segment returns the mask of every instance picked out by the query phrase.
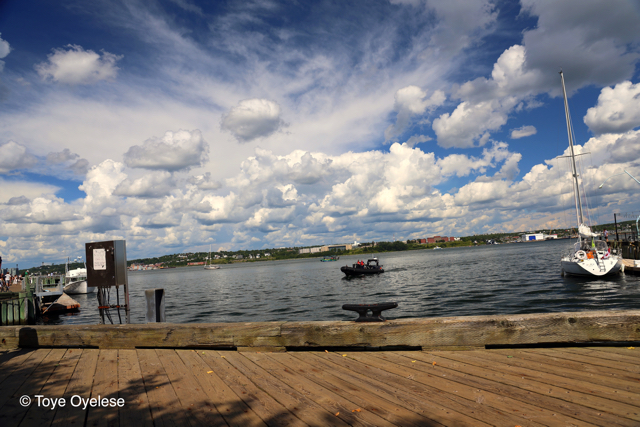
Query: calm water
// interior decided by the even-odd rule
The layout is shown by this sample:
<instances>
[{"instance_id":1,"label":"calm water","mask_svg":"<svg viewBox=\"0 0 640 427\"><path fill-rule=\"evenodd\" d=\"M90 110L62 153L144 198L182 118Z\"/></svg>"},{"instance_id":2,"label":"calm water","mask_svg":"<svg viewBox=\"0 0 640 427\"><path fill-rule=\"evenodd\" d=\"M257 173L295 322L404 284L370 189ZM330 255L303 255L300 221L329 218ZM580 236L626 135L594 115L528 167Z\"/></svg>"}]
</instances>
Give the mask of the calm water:
<instances>
[{"instance_id":1,"label":"calm water","mask_svg":"<svg viewBox=\"0 0 640 427\"><path fill-rule=\"evenodd\" d=\"M184 268L129 273L133 323L144 323L145 310L144 289L165 288L167 321L174 323L201 322L347 320L357 317L355 313L342 311L341 304L397 301L400 307L386 312L388 318L427 317L532 313L589 310L636 309L640 306L640 276L618 275L606 279L564 278L560 276L560 254L570 246L571 240L543 242L389 253L379 254L380 263L384 265L385 273L378 276L346 280L338 268L362 257L342 257L336 262L321 262L317 259L246 263L223 266L218 270L207 271L201 268ZM97 324L99 320L96 295L73 296L81 305L81 314L49 319L51 323Z\"/></svg>"}]
</instances>

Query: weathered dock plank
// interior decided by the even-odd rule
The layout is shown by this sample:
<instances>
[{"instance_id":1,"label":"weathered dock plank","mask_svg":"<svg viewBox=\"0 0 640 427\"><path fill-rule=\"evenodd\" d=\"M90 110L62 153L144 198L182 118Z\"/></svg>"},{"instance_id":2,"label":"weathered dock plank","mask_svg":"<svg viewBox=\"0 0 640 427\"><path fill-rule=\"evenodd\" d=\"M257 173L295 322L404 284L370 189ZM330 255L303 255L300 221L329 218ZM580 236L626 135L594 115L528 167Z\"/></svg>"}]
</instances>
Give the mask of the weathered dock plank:
<instances>
[{"instance_id":1,"label":"weathered dock plank","mask_svg":"<svg viewBox=\"0 0 640 427\"><path fill-rule=\"evenodd\" d=\"M48 379L40 394L47 397L62 397L66 389L81 355L83 350L79 349L69 349L64 352L64 355L58 363L54 372ZM22 427L38 427L51 425L53 419L56 413L56 409L38 406L37 404L32 404L29 408L23 420L19 425ZM29 391L27 394L33 398L34 391Z\"/></svg>"},{"instance_id":2,"label":"weathered dock plank","mask_svg":"<svg viewBox=\"0 0 640 427\"><path fill-rule=\"evenodd\" d=\"M229 426L234 426L241 427L246 426L267 427L262 420L244 401L240 399L226 383L209 366L194 350L177 350L176 353L182 360L185 366L194 376L200 385L208 400L214 403L218 411L223 417Z\"/></svg>"},{"instance_id":3,"label":"weathered dock plank","mask_svg":"<svg viewBox=\"0 0 640 427\"><path fill-rule=\"evenodd\" d=\"M626 346L622 348L618 347L584 347L585 350L596 350L600 352L612 353L614 355L618 355L626 357L632 357L636 359L636 360L640 359L640 346L638 347L631 346L629 347Z\"/></svg>"},{"instance_id":4,"label":"weathered dock plank","mask_svg":"<svg viewBox=\"0 0 640 427\"><path fill-rule=\"evenodd\" d=\"M611 426L634 426L638 424L635 413L639 409L632 405L637 403L638 396L628 393L629 401L624 403L609 399L616 396L616 390L604 388L585 388L581 382L574 381L568 382L550 375L542 376L535 371L522 368L511 368L506 364L480 358L474 358L472 354L448 354L442 357L436 352L431 354L415 355L416 359L426 361L436 361L435 367L445 372L448 377L454 380L461 375L476 379L478 383L491 384L490 388L502 387L512 397L525 403L550 410L589 423L606 423ZM624 414L623 418L612 414ZM466 353L481 353L475 351Z\"/></svg>"},{"instance_id":5,"label":"weathered dock plank","mask_svg":"<svg viewBox=\"0 0 640 427\"><path fill-rule=\"evenodd\" d=\"M625 310L621 311L606 311L436 318L399 319L378 323L358 323L350 321L289 322L186 324L157 323L142 325L65 325L9 326L0 328L0 348L31 347L142 348L237 348L243 350L315 348L322 349L329 347L380 348L401 346L428 349L460 349L481 348L488 345L514 345L543 343L640 341L640 310Z\"/></svg>"},{"instance_id":6,"label":"weathered dock plank","mask_svg":"<svg viewBox=\"0 0 640 427\"><path fill-rule=\"evenodd\" d=\"M127 426L206 425L252 426L305 425L408 426L416 427L506 425L595 425L599 426L638 425L640 392L618 382L634 383L614 376L609 372L595 373L607 363L615 363L617 354L628 357L628 348L597 348L585 361L571 361L568 357L584 357L576 349L476 350L470 351L298 352L276 353L159 349L121 350L75 349L43 349L27 352L0 352L0 373L12 366L13 370L0 384L2 426L70 425L85 426L98 424ZM17 399L23 394L32 397L38 393L49 398L75 395L83 399L100 396L118 396L126 400L123 407L79 407L68 405L54 409L38 408L34 400L29 407L22 408ZM544 363L556 358L558 363Z\"/></svg>"},{"instance_id":7,"label":"weathered dock plank","mask_svg":"<svg viewBox=\"0 0 640 427\"><path fill-rule=\"evenodd\" d=\"M269 392L262 389L248 377L239 371L226 360L226 355L215 351L209 351L199 355L209 366L211 370L217 373L242 401L248 406L268 425L303 426L307 425L278 402Z\"/></svg>"},{"instance_id":8,"label":"weathered dock plank","mask_svg":"<svg viewBox=\"0 0 640 427\"><path fill-rule=\"evenodd\" d=\"M493 384L488 383L469 377L464 377L450 373L445 376L440 375L432 363L416 362L409 361L411 367L399 365L396 360L392 361L382 359L380 354L370 354L348 353L348 357L356 360L368 366L376 369L376 373L384 372L389 381L405 383L408 387L410 382L432 387L442 394L463 404L481 403L480 407L493 409L493 415L486 414L481 420L488 423L494 423L500 419L499 424L516 424L523 418L531 425L547 425L551 422L571 422L577 425L581 424L575 420L564 417L556 417L546 409L516 400L512 395L513 389L503 394L496 390Z\"/></svg>"},{"instance_id":9,"label":"weathered dock plank","mask_svg":"<svg viewBox=\"0 0 640 427\"><path fill-rule=\"evenodd\" d=\"M118 397L124 399L125 405L119 408L119 421L121 426L149 427L154 425L151 414L149 402L146 392L137 354L135 350L130 350L122 349L118 351L118 365L117 369L118 381Z\"/></svg>"},{"instance_id":10,"label":"weathered dock plank","mask_svg":"<svg viewBox=\"0 0 640 427\"><path fill-rule=\"evenodd\" d=\"M193 418L197 424L205 426L226 426L226 423L214 404L205 398L202 388L196 379L184 364L181 358L177 355L175 351L166 349L158 349L156 352L173 387L179 400L185 414L189 414L189 418Z\"/></svg>"},{"instance_id":11,"label":"weathered dock plank","mask_svg":"<svg viewBox=\"0 0 640 427\"><path fill-rule=\"evenodd\" d=\"M118 361L118 350L107 349L99 351L97 366L91 391L91 397L98 399L118 399L118 371L117 367ZM119 426L119 420L117 408L98 406L100 407L90 408L87 415L86 425L93 427L115 427Z\"/></svg>"},{"instance_id":12,"label":"weathered dock plank","mask_svg":"<svg viewBox=\"0 0 640 427\"><path fill-rule=\"evenodd\" d=\"M51 424L53 426L67 427L69 424L74 425L84 425L86 420L87 411L79 409L71 404L71 399L75 396L87 399L91 397L91 390L98 362L99 350L93 349L83 349L79 359L71 376L63 395L59 395L45 396L52 398L64 397L68 403L64 406L56 409L54 418Z\"/></svg>"},{"instance_id":13,"label":"weathered dock plank","mask_svg":"<svg viewBox=\"0 0 640 427\"><path fill-rule=\"evenodd\" d=\"M366 402L360 398L360 404L354 402L354 399L350 400L346 399L334 391L336 385L322 381L315 382L304 373L309 370L319 370L307 365L285 353L278 353L279 357L264 357L259 354L245 353L244 356L273 376L279 379L294 389L299 391L318 404L331 414L350 425L371 425L388 427L396 425L368 411L363 411L359 408Z\"/></svg>"},{"instance_id":14,"label":"weathered dock plank","mask_svg":"<svg viewBox=\"0 0 640 427\"><path fill-rule=\"evenodd\" d=\"M415 413L411 418L416 418L416 414L421 415L431 420L431 425L441 424L447 425L446 419L454 419L462 425L481 425L486 424L493 425L497 422L507 425L513 423L516 419L491 408L473 401L462 399L448 389L441 389L432 384L419 383L415 381L415 377L394 375L374 366L359 362L348 357L331 353L325 354L319 352L310 354L303 353L295 357L312 357L323 361L323 369L340 373L354 387L363 388L408 410ZM470 424L467 417L475 419ZM372 406L368 410L376 410Z\"/></svg>"},{"instance_id":15,"label":"weathered dock plank","mask_svg":"<svg viewBox=\"0 0 640 427\"><path fill-rule=\"evenodd\" d=\"M480 351L441 354L441 352L433 352L429 354L418 354L412 353L411 357L422 360L429 360L436 361L437 365L472 375L477 375L489 380L501 382L541 394L559 396L560 399L596 408L600 399L593 396L598 396L632 405L638 405L638 393L615 389L611 387L577 380L548 373L544 365L532 363L522 359L516 366L510 361L518 356L501 354L497 357L491 357L492 352ZM594 399L594 404L588 404Z\"/></svg>"},{"instance_id":16,"label":"weathered dock plank","mask_svg":"<svg viewBox=\"0 0 640 427\"><path fill-rule=\"evenodd\" d=\"M309 425L318 424L330 426L349 426L346 422L328 411L320 405L289 385L265 371L243 355L235 352L229 352L226 356L226 360L241 373L247 377L257 386L263 390L269 390L269 394L292 414L303 422Z\"/></svg>"},{"instance_id":17,"label":"weathered dock plank","mask_svg":"<svg viewBox=\"0 0 640 427\"><path fill-rule=\"evenodd\" d=\"M445 418L438 413L445 410L430 402L425 402L426 408L419 408L419 404L413 405L412 396L404 396L401 391L390 388L381 389L378 385L373 385L369 382L359 381L358 375L352 372L342 373L332 366L326 365L316 358L305 353L290 353L288 354L269 354L270 358L279 362L286 367L287 375L294 378L301 375L309 379L322 388L320 394L328 393L328 407L348 422L356 423L353 419L361 420L366 425L386 425L377 419L385 420L393 425L403 425L409 427L415 427L443 425ZM455 419L456 425L465 426L476 426L480 424L461 416ZM424 413L430 409L437 415L428 418ZM407 409L405 405L410 405L412 409Z\"/></svg>"},{"instance_id":18,"label":"weathered dock plank","mask_svg":"<svg viewBox=\"0 0 640 427\"><path fill-rule=\"evenodd\" d=\"M4 426L17 425L21 422L25 414L24 408L20 403L20 397L26 395L39 394L60 360L64 354L66 350L62 349L53 349L46 355L33 371L20 372L20 370L16 371L16 376L22 376L22 383L4 403L0 408L0 425ZM12 388L10 384L3 384L2 387L7 387L7 396Z\"/></svg>"},{"instance_id":19,"label":"weathered dock plank","mask_svg":"<svg viewBox=\"0 0 640 427\"><path fill-rule=\"evenodd\" d=\"M19 368L14 368L2 382L0 386L2 393L0 393L0 408L2 408L7 402L19 390L22 385L37 369L40 364L50 352L50 349L40 349L29 353L27 358L21 363Z\"/></svg>"},{"instance_id":20,"label":"weathered dock plank","mask_svg":"<svg viewBox=\"0 0 640 427\"><path fill-rule=\"evenodd\" d=\"M533 351L517 350L493 350L490 352L480 352L476 353L476 357L485 358L491 360L497 360L497 358L502 361L509 355L514 356L508 359L507 363L512 366L525 367L529 367L533 364L537 365L539 370L559 376L576 380L582 382L597 384L607 386L619 390L623 390L640 395L640 382L631 378L626 377L624 373L605 367L597 367L590 365L571 361L555 357L554 354L543 354L535 349ZM503 353L503 358L498 356Z\"/></svg>"},{"instance_id":21,"label":"weathered dock plank","mask_svg":"<svg viewBox=\"0 0 640 427\"><path fill-rule=\"evenodd\" d=\"M594 369L607 368L617 372L621 375L640 382L640 365L633 363L618 362L613 365L610 361L588 355L578 354L573 352L568 349L564 349L561 351L551 351L551 349L539 349L539 354L552 355L557 358L593 366Z\"/></svg>"},{"instance_id":22,"label":"weathered dock plank","mask_svg":"<svg viewBox=\"0 0 640 427\"><path fill-rule=\"evenodd\" d=\"M31 356L35 350L31 349L27 350L25 349L16 349L4 352L0 357L0 365L6 368L0 371L0 384L9 376L13 373L15 369Z\"/></svg>"},{"instance_id":23,"label":"weathered dock plank","mask_svg":"<svg viewBox=\"0 0 640 427\"><path fill-rule=\"evenodd\" d=\"M198 425L193 416L189 413L184 413L179 401L176 393L154 349L146 349L137 351L138 358L146 392L155 426L169 427L187 424Z\"/></svg>"},{"instance_id":24,"label":"weathered dock plank","mask_svg":"<svg viewBox=\"0 0 640 427\"><path fill-rule=\"evenodd\" d=\"M572 348L564 348L565 352L573 353L581 355L596 357L606 363L613 364L630 364L637 368L640 364L640 351L636 351L618 352L614 353L606 351L602 351L597 348L578 348L576 347Z\"/></svg>"}]
</instances>

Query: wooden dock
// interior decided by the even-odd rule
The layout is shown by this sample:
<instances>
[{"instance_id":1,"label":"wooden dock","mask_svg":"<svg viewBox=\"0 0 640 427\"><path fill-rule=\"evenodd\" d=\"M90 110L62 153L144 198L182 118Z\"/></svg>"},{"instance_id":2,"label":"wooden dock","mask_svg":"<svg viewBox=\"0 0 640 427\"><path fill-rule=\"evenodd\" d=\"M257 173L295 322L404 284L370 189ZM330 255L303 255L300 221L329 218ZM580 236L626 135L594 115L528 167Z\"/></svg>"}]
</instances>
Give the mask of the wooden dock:
<instances>
[{"instance_id":1,"label":"wooden dock","mask_svg":"<svg viewBox=\"0 0 640 427\"><path fill-rule=\"evenodd\" d=\"M632 259L623 259L622 262L624 265L624 272L627 273L636 274L640 274L640 266L636 266L635 263L636 260Z\"/></svg>"},{"instance_id":2,"label":"wooden dock","mask_svg":"<svg viewBox=\"0 0 640 427\"><path fill-rule=\"evenodd\" d=\"M302 426L541 426L640 426L640 348L615 347L449 351L391 351L379 352L351 351L249 352L177 349L80 349L50 348L0 351L0 425L4 427L21 426ZM116 402L114 406L84 408L81 399L98 398ZM66 406L52 409L47 399L66 398ZM19 401L28 395L32 403L24 408Z\"/></svg>"}]
</instances>

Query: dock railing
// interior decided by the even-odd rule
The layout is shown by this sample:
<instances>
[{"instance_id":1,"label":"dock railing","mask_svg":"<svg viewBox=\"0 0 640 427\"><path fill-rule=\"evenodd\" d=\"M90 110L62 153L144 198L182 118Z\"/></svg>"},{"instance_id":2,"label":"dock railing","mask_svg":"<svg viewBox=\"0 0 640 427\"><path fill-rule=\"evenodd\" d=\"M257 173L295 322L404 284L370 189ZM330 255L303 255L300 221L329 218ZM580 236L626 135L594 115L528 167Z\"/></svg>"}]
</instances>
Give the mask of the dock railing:
<instances>
[{"instance_id":1,"label":"dock railing","mask_svg":"<svg viewBox=\"0 0 640 427\"><path fill-rule=\"evenodd\" d=\"M8 292L0 293L0 325L5 326L35 324L37 310L36 309L36 301L31 287L28 282L23 282L25 291L21 292Z\"/></svg>"}]
</instances>

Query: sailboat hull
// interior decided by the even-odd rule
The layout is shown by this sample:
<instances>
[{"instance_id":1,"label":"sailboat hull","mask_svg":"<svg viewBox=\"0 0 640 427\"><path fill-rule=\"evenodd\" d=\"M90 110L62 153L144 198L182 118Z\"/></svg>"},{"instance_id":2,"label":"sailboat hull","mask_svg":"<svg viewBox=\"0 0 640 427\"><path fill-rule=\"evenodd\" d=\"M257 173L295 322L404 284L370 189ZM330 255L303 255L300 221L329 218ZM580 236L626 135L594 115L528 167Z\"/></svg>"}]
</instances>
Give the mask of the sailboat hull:
<instances>
[{"instance_id":1,"label":"sailboat hull","mask_svg":"<svg viewBox=\"0 0 640 427\"><path fill-rule=\"evenodd\" d=\"M563 258L561 261L562 270L564 274L569 275L584 276L599 277L619 273L621 269L622 265L617 258L611 257L610 259L600 260L598 264L594 259L580 260L571 260L567 258Z\"/></svg>"}]
</instances>

